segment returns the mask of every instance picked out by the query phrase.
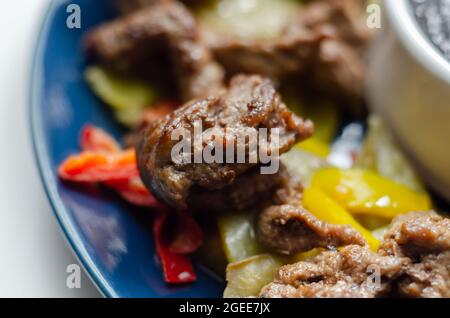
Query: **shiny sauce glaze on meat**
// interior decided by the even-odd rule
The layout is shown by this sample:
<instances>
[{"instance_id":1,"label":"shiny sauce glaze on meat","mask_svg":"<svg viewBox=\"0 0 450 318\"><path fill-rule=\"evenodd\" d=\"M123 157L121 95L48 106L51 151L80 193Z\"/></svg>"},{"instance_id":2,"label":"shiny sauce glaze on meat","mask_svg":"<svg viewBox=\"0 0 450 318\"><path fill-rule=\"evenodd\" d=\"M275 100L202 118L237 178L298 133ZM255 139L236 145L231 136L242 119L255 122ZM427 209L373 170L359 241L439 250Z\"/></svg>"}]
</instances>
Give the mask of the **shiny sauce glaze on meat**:
<instances>
[{"instance_id":1,"label":"shiny sauce glaze on meat","mask_svg":"<svg viewBox=\"0 0 450 318\"><path fill-rule=\"evenodd\" d=\"M268 130L279 129L279 141L274 149L269 149L270 153L282 153L288 151L294 144L311 136L313 131L312 123L301 119L288 110L269 79L257 75L249 76L240 75L233 78L228 89L225 93L203 99L195 100L186 104L162 120L147 129L138 151L139 166L142 178L155 195L165 202L173 206L184 208L188 207L189 197L193 189L197 195L203 191L218 190L234 184L235 180L254 167L261 164L258 154L249 153L258 149L249 147L245 141L245 157L256 157L257 161L253 163L186 163L177 164L173 162L172 149L179 140L173 140L172 134L176 129L181 127L194 134L195 122L201 123L202 129L200 137L203 141L201 148L206 144L208 137L204 136L205 130L217 128L227 132L220 143L236 148L240 145L239 134L249 128L259 129L264 128Z\"/></svg>"}]
</instances>

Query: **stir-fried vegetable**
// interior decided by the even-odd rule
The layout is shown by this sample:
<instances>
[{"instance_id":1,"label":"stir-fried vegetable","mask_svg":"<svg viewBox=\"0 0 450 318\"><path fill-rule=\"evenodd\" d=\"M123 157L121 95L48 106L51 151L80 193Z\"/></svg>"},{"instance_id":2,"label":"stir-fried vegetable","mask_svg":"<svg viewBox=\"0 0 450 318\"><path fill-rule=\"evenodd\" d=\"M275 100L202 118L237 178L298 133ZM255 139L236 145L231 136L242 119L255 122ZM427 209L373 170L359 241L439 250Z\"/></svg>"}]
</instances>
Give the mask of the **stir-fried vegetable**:
<instances>
[{"instance_id":1,"label":"stir-fried vegetable","mask_svg":"<svg viewBox=\"0 0 450 318\"><path fill-rule=\"evenodd\" d=\"M324 168L317 172L312 179L311 183L313 187L320 189L337 202L348 211L355 214L369 214L391 219L398 215L414 211L427 211L431 209L431 204L429 196L425 193L421 192L416 192L401 184L396 183L371 171L359 169L342 170L334 168Z\"/></svg>"},{"instance_id":2,"label":"stir-fried vegetable","mask_svg":"<svg viewBox=\"0 0 450 318\"><path fill-rule=\"evenodd\" d=\"M356 166L361 168L370 169L385 177L397 182L405 185L416 191L423 191L422 184L411 165L407 160L393 139L387 128L380 117L373 115L368 120L369 129L363 147L356 160Z\"/></svg>"},{"instance_id":3,"label":"stir-fried vegetable","mask_svg":"<svg viewBox=\"0 0 450 318\"><path fill-rule=\"evenodd\" d=\"M178 212L170 213L166 207L160 207L158 211L153 227L157 251L161 264L164 275L164 279L168 283L176 284L192 282L196 280L196 275L191 262L187 255L196 251L202 243L203 237L202 231L197 223L189 214L182 212Z\"/></svg>"},{"instance_id":4,"label":"stir-fried vegetable","mask_svg":"<svg viewBox=\"0 0 450 318\"><path fill-rule=\"evenodd\" d=\"M287 262L284 259L270 254L264 254L251 257L241 261L229 264L226 271L227 286L224 292L224 298L230 298L247 297L258 296L262 288L273 280L279 268Z\"/></svg>"},{"instance_id":5,"label":"stir-fried vegetable","mask_svg":"<svg viewBox=\"0 0 450 318\"><path fill-rule=\"evenodd\" d=\"M87 81L92 89L98 97L111 107L114 112L116 119L121 123L127 126L132 126L139 122L141 118L143 109L150 106L155 102L156 96L155 89L147 83L136 79L125 78L104 67L98 66L92 66L87 68L85 75Z\"/></svg>"},{"instance_id":6,"label":"stir-fried vegetable","mask_svg":"<svg viewBox=\"0 0 450 318\"><path fill-rule=\"evenodd\" d=\"M160 203L149 192L138 175L124 180L109 180L105 182L105 185L114 190L124 199L128 202L137 206L146 207L156 207L160 205Z\"/></svg>"},{"instance_id":7,"label":"stir-fried vegetable","mask_svg":"<svg viewBox=\"0 0 450 318\"><path fill-rule=\"evenodd\" d=\"M72 155L60 165L58 171L59 177L65 180L75 182L102 183L114 190L127 201L138 206L153 207L159 205L158 201L149 193L139 176L137 167L135 151L132 149L122 150L114 138L102 130L91 125L86 125L82 130L80 137L80 143L82 150L81 154Z\"/></svg>"},{"instance_id":8,"label":"stir-fried vegetable","mask_svg":"<svg viewBox=\"0 0 450 318\"><path fill-rule=\"evenodd\" d=\"M175 284L192 282L196 280L196 275L190 260L187 256L180 254L175 254L165 240L165 225L167 218L167 214L163 213L158 216L154 222L153 228L156 244L156 246L164 276L165 282Z\"/></svg>"},{"instance_id":9,"label":"stir-fried vegetable","mask_svg":"<svg viewBox=\"0 0 450 318\"><path fill-rule=\"evenodd\" d=\"M174 222L170 223L171 227L171 230L174 234L170 241L169 249L171 253L180 254L191 254L198 250L198 248L202 245L203 239L203 234L201 229L197 222L188 214L188 213L179 211L174 214L175 218Z\"/></svg>"},{"instance_id":10,"label":"stir-fried vegetable","mask_svg":"<svg viewBox=\"0 0 450 318\"><path fill-rule=\"evenodd\" d=\"M68 157L58 169L59 176L65 180L80 182L98 182L127 180L134 177L138 176L138 172L136 164L136 158L134 149L131 149L114 153L94 152L86 151L79 154Z\"/></svg>"},{"instance_id":11,"label":"stir-fried vegetable","mask_svg":"<svg viewBox=\"0 0 450 318\"><path fill-rule=\"evenodd\" d=\"M337 225L348 225L359 231L364 238L365 238L372 250L376 250L379 245L379 241L373 237L370 231L361 226L348 211L347 211L326 194L318 188L313 187L305 189L303 196L303 203L306 209L320 220Z\"/></svg>"},{"instance_id":12,"label":"stir-fried vegetable","mask_svg":"<svg viewBox=\"0 0 450 318\"><path fill-rule=\"evenodd\" d=\"M105 132L103 130L89 124L84 126L80 135L80 145L82 150L85 151L101 152L110 153L120 152L121 148L114 138Z\"/></svg>"},{"instance_id":13,"label":"stir-fried vegetable","mask_svg":"<svg viewBox=\"0 0 450 318\"><path fill-rule=\"evenodd\" d=\"M263 247L257 242L254 226L255 213L249 212L242 212L238 213L233 213L224 215L219 217L219 230L221 235L224 251L227 258L228 262L236 262L264 252Z\"/></svg>"},{"instance_id":14,"label":"stir-fried vegetable","mask_svg":"<svg viewBox=\"0 0 450 318\"><path fill-rule=\"evenodd\" d=\"M235 36L248 39L262 39L273 38L279 35L294 13L298 4L296 0L213 0L208 5L200 7L196 12L198 22L207 29L213 30L217 33L230 36Z\"/></svg>"}]
</instances>

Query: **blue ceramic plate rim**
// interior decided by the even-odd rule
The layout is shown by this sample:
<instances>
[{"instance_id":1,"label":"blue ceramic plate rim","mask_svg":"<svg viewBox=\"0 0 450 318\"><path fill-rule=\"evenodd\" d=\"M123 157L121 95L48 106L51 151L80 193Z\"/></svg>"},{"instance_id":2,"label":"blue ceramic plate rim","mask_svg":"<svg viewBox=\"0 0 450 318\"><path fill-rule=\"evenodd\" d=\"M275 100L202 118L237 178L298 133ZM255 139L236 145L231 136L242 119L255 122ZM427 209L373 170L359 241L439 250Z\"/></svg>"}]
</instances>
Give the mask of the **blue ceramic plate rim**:
<instances>
[{"instance_id":1,"label":"blue ceramic plate rim","mask_svg":"<svg viewBox=\"0 0 450 318\"><path fill-rule=\"evenodd\" d=\"M51 172L50 158L46 150L46 140L44 137L42 120L38 113L38 106L42 91L38 87L37 83L42 74L42 65L38 62L42 60L45 44L42 37L48 32L51 22L51 17L55 14L57 7L56 1L52 0L49 5L45 14L39 30L37 41L34 47L36 48L35 53L32 59L31 78L29 86L29 109L30 131L33 145L34 153L41 180L53 212L69 246L91 280L102 294L103 296L111 298L117 298L118 296L101 272L87 251L84 247L82 239L75 229L72 223L68 218L69 212L61 200L56 190L56 182Z\"/></svg>"}]
</instances>

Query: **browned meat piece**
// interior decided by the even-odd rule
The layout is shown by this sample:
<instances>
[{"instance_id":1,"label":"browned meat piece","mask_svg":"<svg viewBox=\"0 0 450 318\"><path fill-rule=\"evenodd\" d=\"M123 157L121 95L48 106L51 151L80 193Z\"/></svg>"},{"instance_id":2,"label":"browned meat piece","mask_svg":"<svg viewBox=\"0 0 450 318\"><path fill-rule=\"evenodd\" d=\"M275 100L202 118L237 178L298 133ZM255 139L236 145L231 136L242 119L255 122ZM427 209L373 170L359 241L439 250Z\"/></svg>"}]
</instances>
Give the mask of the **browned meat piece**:
<instances>
[{"instance_id":1,"label":"browned meat piece","mask_svg":"<svg viewBox=\"0 0 450 318\"><path fill-rule=\"evenodd\" d=\"M389 230L385 235L384 240L380 248L380 253L385 255L404 256L414 259L419 258L424 255L446 251L450 250L450 219L444 218L433 212L415 212L399 216L393 220Z\"/></svg>"},{"instance_id":2,"label":"browned meat piece","mask_svg":"<svg viewBox=\"0 0 450 318\"><path fill-rule=\"evenodd\" d=\"M401 216L394 220L390 229L386 234L384 242L380 247L379 253L383 255L393 255L399 257L407 257L411 260L411 264L406 267L403 275L398 284L397 292L399 296L406 297L450 297L450 219L442 217L433 212L419 212Z\"/></svg>"},{"instance_id":3,"label":"browned meat piece","mask_svg":"<svg viewBox=\"0 0 450 318\"><path fill-rule=\"evenodd\" d=\"M237 177L232 184L221 189L217 190L206 190L202 188L193 189L188 199L189 210L196 212L205 212L226 213L232 211L244 211L264 206L270 204L272 198L275 192L283 183L287 175L285 168L281 165L279 172L275 174L261 174L258 166Z\"/></svg>"},{"instance_id":4,"label":"browned meat piece","mask_svg":"<svg viewBox=\"0 0 450 318\"><path fill-rule=\"evenodd\" d=\"M289 173L287 168L284 167L286 170L281 181L280 185L277 190L272 197L271 202L273 206L290 205L297 207L302 207L302 199L304 187L301 181L298 177L293 175Z\"/></svg>"},{"instance_id":5,"label":"browned meat piece","mask_svg":"<svg viewBox=\"0 0 450 318\"><path fill-rule=\"evenodd\" d=\"M247 76L241 75L233 78L227 91L215 97L193 101L176 110L170 115L147 130L138 151L138 159L141 175L144 181L154 194L167 203L174 206L187 207L187 200L192 190L198 191L198 189L213 190L221 189L233 183L236 178L255 166L261 165L261 159L258 154L259 147L251 147L249 139L242 139L252 129L266 128L269 136L275 127L279 132L279 144L269 142L268 149L270 154L282 153L288 150L297 142L311 136L313 131L313 124L309 121L304 121L290 112L280 98L271 81L259 76ZM244 150L245 158L245 163L236 163L236 158L232 158L234 163L174 163L171 154L173 148L180 140L172 140L172 135L178 128L184 128L194 137L190 159L194 153L201 153L205 146L214 142L224 146L224 154L229 147L233 147L235 154ZM208 136L205 130L215 129L220 138ZM195 128L196 124L201 124L202 131L196 133ZM250 163L250 157L255 161Z\"/></svg>"},{"instance_id":6,"label":"browned meat piece","mask_svg":"<svg viewBox=\"0 0 450 318\"><path fill-rule=\"evenodd\" d=\"M88 54L105 62L119 62L123 59L131 59L136 58L136 53L140 56L145 54L142 50L147 51L158 43L184 38L188 39L195 40L196 36L196 28L194 19L186 8L176 2L165 4L159 4L139 11L131 15L108 22L97 27L88 33L85 43L86 49Z\"/></svg>"},{"instance_id":7,"label":"browned meat piece","mask_svg":"<svg viewBox=\"0 0 450 318\"><path fill-rule=\"evenodd\" d=\"M306 210L300 206L286 205L280 205L267 208L260 216L258 222L258 237L263 245L277 252L288 254L294 254L300 252L307 251L318 247L329 248L343 246L353 244L366 245L364 238L355 230L349 226L332 225L319 220Z\"/></svg>"},{"instance_id":8,"label":"browned meat piece","mask_svg":"<svg viewBox=\"0 0 450 318\"><path fill-rule=\"evenodd\" d=\"M357 51L347 44L340 41L332 40L327 40L322 42L316 63L311 74L316 86L325 91L337 97L342 98L348 102L347 106L353 113L358 114L360 113L361 100L363 93L365 82L365 73L366 67Z\"/></svg>"},{"instance_id":9,"label":"browned meat piece","mask_svg":"<svg viewBox=\"0 0 450 318\"><path fill-rule=\"evenodd\" d=\"M305 32L316 31L320 31L327 34L334 39L338 39L350 45L363 53L371 36L371 31L367 28L366 21L364 14L365 8L363 0L315 0L310 3L299 10L297 14L287 27L285 31L285 36L292 37L296 37Z\"/></svg>"},{"instance_id":10,"label":"browned meat piece","mask_svg":"<svg viewBox=\"0 0 450 318\"><path fill-rule=\"evenodd\" d=\"M261 174L260 167L254 167L236 178L232 184L218 190L206 190L203 188L194 188L191 193L188 199L188 205L194 211L211 211L218 212L243 211L253 209L261 209L281 202L285 202L297 199L300 202L303 189L301 183L290 175L284 165L280 162L279 171L275 174Z\"/></svg>"},{"instance_id":11,"label":"browned meat piece","mask_svg":"<svg viewBox=\"0 0 450 318\"><path fill-rule=\"evenodd\" d=\"M275 174L261 174L259 167L254 167L242 175L236 178L232 184L219 190L205 191L205 189L193 190L188 200L188 206L194 211L213 211L217 212L242 211L253 209L261 209L282 202L300 202L302 194L303 188L300 182L289 174L285 166L280 162L279 171Z\"/></svg>"},{"instance_id":12,"label":"browned meat piece","mask_svg":"<svg viewBox=\"0 0 450 318\"><path fill-rule=\"evenodd\" d=\"M226 39L222 37L208 36L210 45L218 59L230 73L241 72L258 73L278 79L295 74L313 81L313 86L318 90L329 93L345 100L354 112L359 112L363 95L365 76L365 66L363 60L363 56L371 35L365 23L361 0L321 0L312 2L300 9L296 17L290 23L279 38L271 41L257 41L233 39Z\"/></svg>"},{"instance_id":13,"label":"browned meat piece","mask_svg":"<svg viewBox=\"0 0 450 318\"><path fill-rule=\"evenodd\" d=\"M436 254L432 254L422 257L420 262L407 266L405 272L398 284L397 291L397 295L401 297L428 298L450 298L450 251L448 251Z\"/></svg>"},{"instance_id":14,"label":"browned meat piece","mask_svg":"<svg viewBox=\"0 0 450 318\"><path fill-rule=\"evenodd\" d=\"M327 248L331 248L353 244L361 245L363 246L367 244L363 237L351 227L328 224L319 220L302 207L302 197L303 187L300 181L286 172L272 200L272 205L264 210L258 217L257 230L257 236L260 242L268 248L279 253L290 254L306 251L319 247Z\"/></svg>"},{"instance_id":15,"label":"browned meat piece","mask_svg":"<svg viewBox=\"0 0 450 318\"><path fill-rule=\"evenodd\" d=\"M390 282L401 276L403 266L408 263L408 259L391 256L381 256L372 252L366 247L351 245L343 248L339 251L326 251L307 261L281 267L275 281L262 289L260 296L267 298L337 298L362 297L367 298L387 296L391 290ZM374 270L380 274L379 284L371 278Z\"/></svg>"},{"instance_id":16,"label":"browned meat piece","mask_svg":"<svg viewBox=\"0 0 450 318\"><path fill-rule=\"evenodd\" d=\"M360 114L361 110L366 74L366 67L364 61L364 56L371 37L371 32L366 25L364 1L360 0L320 0L312 2L299 12L287 28L285 36L298 37L307 30L326 35L321 42L315 59L310 68L305 74L313 79L313 86L320 91L328 93L345 101L345 106L355 113Z\"/></svg>"},{"instance_id":17,"label":"browned meat piece","mask_svg":"<svg viewBox=\"0 0 450 318\"><path fill-rule=\"evenodd\" d=\"M111 22L100 26L89 33L86 39L86 49L89 56L110 64L118 64L120 68L126 68L122 64L132 63L141 67L147 64L149 57L169 55L175 78L179 81L180 94L185 101L195 98L200 98L217 94L223 87L224 72L221 66L215 62L210 51L201 41L198 34L195 20L189 11L181 4L176 1L163 1Z\"/></svg>"},{"instance_id":18,"label":"browned meat piece","mask_svg":"<svg viewBox=\"0 0 450 318\"><path fill-rule=\"evenodd\" d=\"M212 37L211 47L218 60L226 69L231 74L243 72L261 74L275 79L279 79L291 74L302 73L306 73L315 61L320 49L321 41L326 38L326 35L320 32L305 32L294 37L282 37L273 41L257 41L233 39L228 39Z\"/></svg>"},{"instance_id":19,"label":"browned meat piece","mask_svg":"<svg viewBox=\"0 0 450 318\"><path fill-rule=\"evenodd\" d=\"M433 212L422 212L399 216L394 220L377 253L371 252L368 248L355 245L345 247L339 251L329 251L323 252L310 260L282 267L275 281L262 289L260 297L386 297L390 296L399 297L450 297L450 253L449 246L450 220L439 216ZM373 279L377 273L380 279Z\"/></svg>"}]
</instances>

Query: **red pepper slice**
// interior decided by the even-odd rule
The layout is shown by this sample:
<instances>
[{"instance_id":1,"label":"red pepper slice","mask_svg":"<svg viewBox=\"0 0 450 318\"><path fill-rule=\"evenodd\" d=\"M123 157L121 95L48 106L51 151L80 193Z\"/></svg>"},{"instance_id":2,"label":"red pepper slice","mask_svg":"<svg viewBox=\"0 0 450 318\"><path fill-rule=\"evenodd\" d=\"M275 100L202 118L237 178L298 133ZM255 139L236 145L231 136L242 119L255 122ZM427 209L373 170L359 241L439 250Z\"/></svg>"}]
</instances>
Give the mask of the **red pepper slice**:
<instances>
[{"instance_id":1,"label":"red pepper slice","mask_svg":"<svg viewBox=\"0 0 450 318\"><path fill-rule=\"evenodd\" d=\"M160 205L159 201L154 198L152 194L146 188L139 176L137 176L126 180L112 181L106 181L105 184L109 187L113 189L123 198L127 201L135 205L145 207L156 207Z\"/></svg>"},{"instance_id":2,"label":"red pepper slice","mask_svg":"<svg viewBox=\"0 0 450 318\"><path fill-rule=\"evenodd\" d=\"M196 221L192 216L185 212L176 212L176 222L175 226L173 230L174 236L171 240L169 248L172 253L179 254L191 254L199 248L203 242L203 233L200 227Z\"/></svg>"},{"instance_id":3,"label":"red pepper slice","mask_svg":"<svg viewBox=\"0 0 450 318\"><path fill-rule=\"evenodd\" d=\"M77 155L72 155L61 164L58 169L58 173L61 179L78 182L102 182L114 180L126 180L140 175L137 168L136 157L134 149L127 150L109 154L97 152L83 152Z\"/></svg>"},{"instance_id":4,"label":"red pepper slice","mask_svg":"<svg viewBox=\"0 0 450 318\"><path fill-rule=\"evenodd\" d=\"M190 260L187 256L171 252L170 249L165 240L164 233L164 228L168 215L164 213L157 216L154 222L153 228L155 239L157 252L160 260L165 282L172 284L182 284L192 282L197 278Z\"/></svg>"},{"instance_id":5,"label":"red pepper slice","mask_svg":"<svg viewBox=\"0 0 450 318\"><path fill-rule=\"evenodd\" d=\"M103 130L90 124L86 124L82 129L80 136L80 145L83 151L87 151L104 152L109 153L120 152L121 148L114 138Z\"/></svg>"},{"instance_id":6,"label":"red pepper slice","mask_svg":"<svg viewBox=\"0 0 450 318\"><path fill-rule=\"evenodd\" d=\"M131 203L139 206L148 207L157 207L159 203L146 188L140 178L137 167L135 151L131 149L123 151L113 137L101 129L88 124L83 129L80 135L80 140L81 146L84 151L80 154L69 157L59 168L59 175L62 179L77 182L104 183L109 187L113 189L126 200Z\"/></svg>"},{"instance_id":7,"label":"red pepper slice","mask_svg":"<svg viewBox=\"0 0 450 318\"><path fill-rule=\"evenodd\" d=\"M125 199L131 203L141 206L150 207L156 207L159 212L154 223L153 229L156 243L156 247L162 266L165 281L172 284L190 283L197 279L190 259L185 254L192 253L201 245L203 238L201 229L194 219L186 213L176 212L176 227L169 232L173 233L172 244L167 244L168 217L169 213L166 207L157 201L146 188L139 176L134 149L122 150L116 141L104 131L89 124L83 128L80 138L81 147L84 151L80 154L71 156L58 167L58 175L63 179L76 182L103 183L114 190ZM160 109L161 113L156 115L160 116L168 110L169 104L166 109Z\"/></svg>"}]
</instances>

